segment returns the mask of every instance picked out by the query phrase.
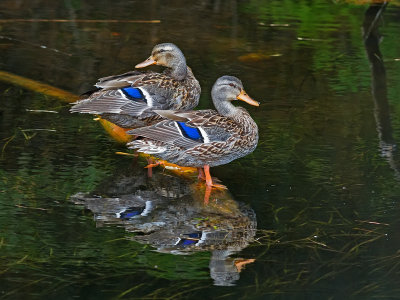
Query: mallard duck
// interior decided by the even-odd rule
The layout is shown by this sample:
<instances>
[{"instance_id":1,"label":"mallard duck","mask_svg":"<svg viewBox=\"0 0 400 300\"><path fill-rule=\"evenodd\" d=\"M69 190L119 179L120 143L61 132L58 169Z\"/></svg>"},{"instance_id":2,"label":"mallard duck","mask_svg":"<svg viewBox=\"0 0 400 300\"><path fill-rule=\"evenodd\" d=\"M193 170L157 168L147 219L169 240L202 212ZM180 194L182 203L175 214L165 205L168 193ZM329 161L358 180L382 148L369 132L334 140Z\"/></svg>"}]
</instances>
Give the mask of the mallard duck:
<instances>
[{"instance_id":1,"label":"mallard duck","mask_svg":"<svg viewBox=\"0 0 400 300\"><path fill-rule=\"evenodd\" d=\"M219 185L213 184L209 169L211 167L229 163L254 151L258 142L258 127L247 111L241 107L235 107L231 102L235 100L242 100L251 105L259 106L259 103L250 98L243 89L242 83L238 78L231 76L222 76L214 84L211 94L214 105L217 110L204 110L183 112L170 110L162 111L158 110L154 111L166 119L153 125L128 131L127 133L143 137L126 144L129 148L136 149L140 152L150 154L181 166L197 167L199 171L199 177L205 179L208 187ZM200 169L204 167L205 178Z\"/></svg>"},{"instance_id":2,"label":"mallard duck","mask_svg":"<svg viewBox=\"0 0 400 300\"><path fill-rule=\"evenodd\" d=\"M143 73L138 71L133 71L118 75L100 78L96 84L97 90L89 92L85 95L87 98L75 102L70 111L83 113L96 114L109 121L123 128L133 128L149 125L161 120L162 116L154 112L154 110L189 110L194 108L198 103L201 91L199 83L194 76L191 69L186 64L186 60L180 49L175 45L171 43L157 44L153 49L150 57L141 63L137 64L135 68L143 68L154 64L167 67L162 73L150 72Z\"/></svg>"}]
</instances>

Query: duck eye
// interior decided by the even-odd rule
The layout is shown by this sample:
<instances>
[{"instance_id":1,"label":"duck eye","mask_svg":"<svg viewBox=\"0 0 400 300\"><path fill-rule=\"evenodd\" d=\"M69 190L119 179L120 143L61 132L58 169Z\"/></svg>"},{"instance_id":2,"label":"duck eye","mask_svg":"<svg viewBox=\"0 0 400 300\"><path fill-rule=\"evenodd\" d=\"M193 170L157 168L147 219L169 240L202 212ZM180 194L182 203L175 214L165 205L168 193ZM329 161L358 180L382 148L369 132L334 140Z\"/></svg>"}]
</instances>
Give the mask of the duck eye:
<instances>
[{"instance_id":1,"label":"duck eye","mask_svg":"<svg viewBox=\"0 0 400 300\"><path fill-rule=\"evenodd\" d=\"M232 83L229 83L229 86L236 88L236 85Z\"/></svg>"}]
</instances>

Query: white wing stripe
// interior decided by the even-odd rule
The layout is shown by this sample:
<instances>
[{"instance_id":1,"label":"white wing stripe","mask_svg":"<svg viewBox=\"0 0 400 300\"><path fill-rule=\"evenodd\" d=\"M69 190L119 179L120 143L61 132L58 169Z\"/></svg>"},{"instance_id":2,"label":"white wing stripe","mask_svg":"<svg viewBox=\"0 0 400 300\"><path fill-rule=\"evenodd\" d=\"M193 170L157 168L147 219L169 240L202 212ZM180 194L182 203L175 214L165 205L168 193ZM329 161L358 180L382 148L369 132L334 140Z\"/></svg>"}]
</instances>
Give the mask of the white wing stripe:
<instances>
[{"instance_id":1,"label":"white wing stripe","mask_svg":"<svg viewBox=\"0 0 400 300\"><path fill-rule=\"evenodd\" d=\"M210 141L210 140L207 134L203 128L199 127L197 127L200 131L203 138L204 143L209 143Z\"/></svg>"},{"instance_id":2,"label":"white wing stripe","mask_svg":"<svg viewBox=\"0 0 400 300\"><path fill-rule=\"evenodd\" d=\"M142 87L138 87L138 89L140 89L145 97L145 98L147 101L147 106L152 107L153 105L153 100L149 93L143 88Z\"/></svg>"}]
</instances>

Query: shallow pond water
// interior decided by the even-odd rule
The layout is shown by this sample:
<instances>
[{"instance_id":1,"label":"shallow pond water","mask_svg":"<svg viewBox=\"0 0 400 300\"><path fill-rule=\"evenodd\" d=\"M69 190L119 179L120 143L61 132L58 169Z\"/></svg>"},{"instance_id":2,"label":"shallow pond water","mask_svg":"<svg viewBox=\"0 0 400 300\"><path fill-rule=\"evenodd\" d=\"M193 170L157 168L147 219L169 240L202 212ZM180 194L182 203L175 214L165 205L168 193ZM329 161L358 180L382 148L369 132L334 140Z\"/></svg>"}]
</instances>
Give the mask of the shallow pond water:
<instances>
[{"instance_id":1,"label":"shallow pond water","mask_svg":"<svg viewBox=\"0 0 400 300\"><path fill-rule=\"evenodd\" d=\"M0 4L0 98L0 299L205 299L281 299L399 298L399 265L400 163L398 148L400 137L400 5L398 1L372 6L362 1L267 1L205 0L190 4L186 1L99 1L21 1L3 0ZM199 108L211 108L210 88L217 77L228 74L240 77L248 94L262 103L259 108L246 106L260 128L260 141L254 153L229 164L213 168L211 173L230 189L225 193L214 191L208 204L203 201L204 191L190 178L157 168L150 179L145 168L146 160L114 154L127 149L108 136L92 116L68 113L70 105L44 93L39 93L6 80L5 72L42 82L75 94L89 90L99 77L125 72L148 57L154 44L168 41L178 44L203 87Z\"/></svg>"}]
</instances>

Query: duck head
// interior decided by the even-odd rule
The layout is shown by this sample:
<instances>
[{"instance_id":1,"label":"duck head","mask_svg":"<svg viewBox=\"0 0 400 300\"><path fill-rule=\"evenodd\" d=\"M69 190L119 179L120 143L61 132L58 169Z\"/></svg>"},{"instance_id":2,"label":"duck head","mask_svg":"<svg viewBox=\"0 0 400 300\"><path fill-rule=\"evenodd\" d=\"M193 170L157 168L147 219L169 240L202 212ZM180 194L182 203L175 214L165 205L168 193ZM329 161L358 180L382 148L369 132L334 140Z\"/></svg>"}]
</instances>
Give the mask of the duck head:
<instances>
[{"instance_id":1,"label":"duck head","mask_svg":"<svg viewBox=\"0 0 400 300\"><path fill-rule=\"evenodd\" d=\"M217 80L213 86L211 94L214 104L220 114L227 115L234 110L234 106L231 103L231 101L240 100L254 106L259 106L259 102L252 99L244 90L242 82L237 78L233 76L229 76L225 75L217 79Z\"/></svg>"},{"instance_id":2,"label":"duck head","mask_svg":"<svg viewBox=\"0 0 400 300\"><path fill-rule=\"evenodd\" d=\"M156 45L153 49L149 58L142 62L136 65L135 68L141 68L146 67L152 65L158 65L166 67L171 69L171 75L176 79L181 80L186 77L187 71L186 60L182 52L175 44L171 43L164 43Z\"/></svg>"}]
</instances>

